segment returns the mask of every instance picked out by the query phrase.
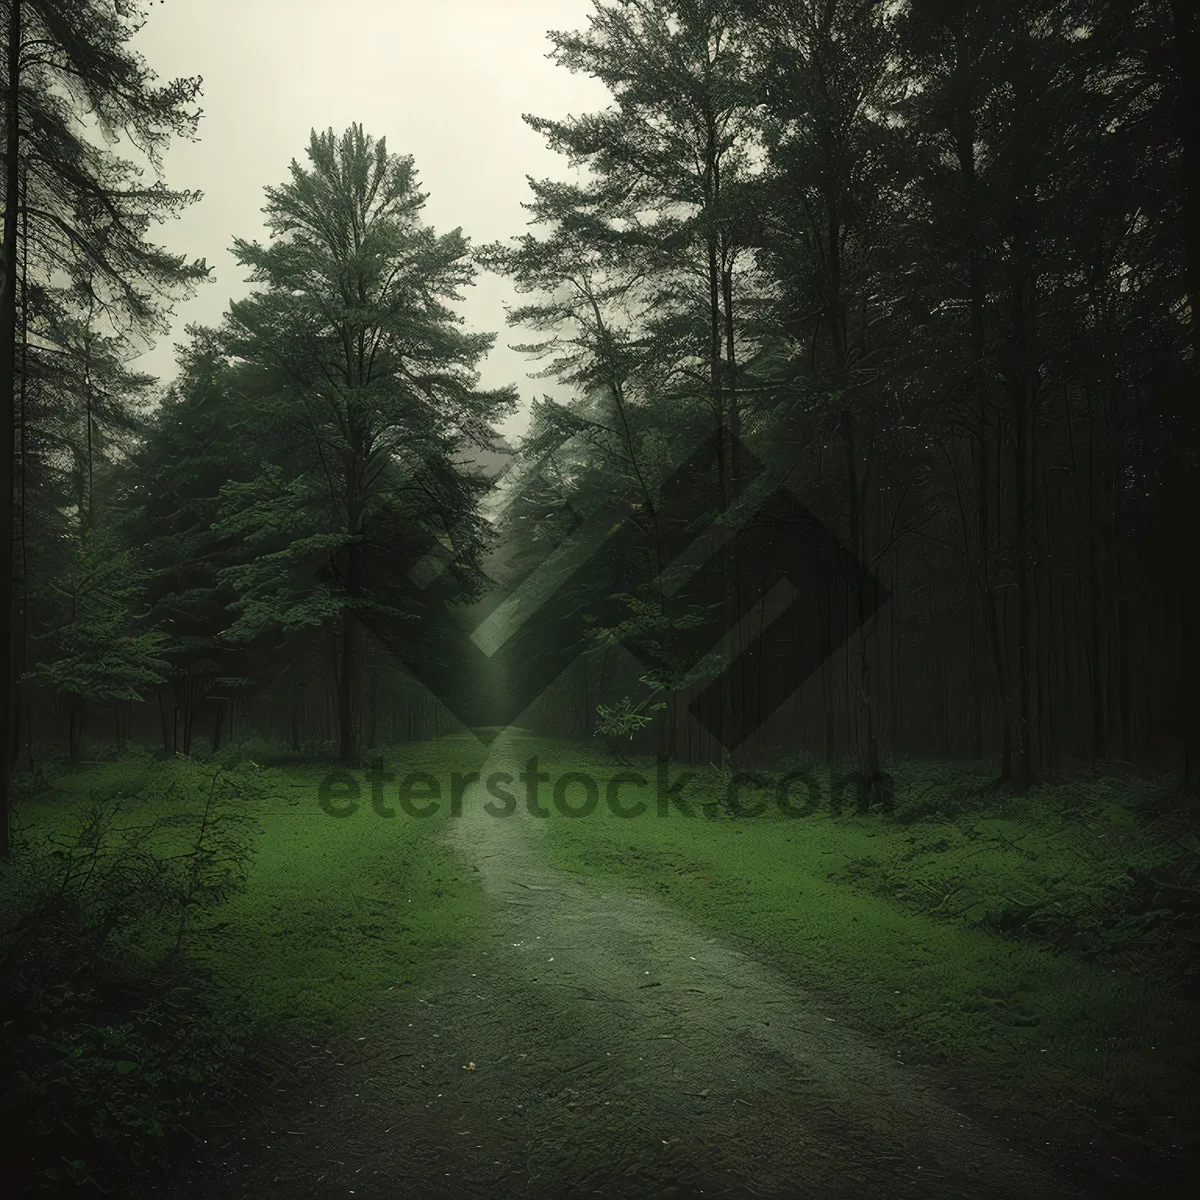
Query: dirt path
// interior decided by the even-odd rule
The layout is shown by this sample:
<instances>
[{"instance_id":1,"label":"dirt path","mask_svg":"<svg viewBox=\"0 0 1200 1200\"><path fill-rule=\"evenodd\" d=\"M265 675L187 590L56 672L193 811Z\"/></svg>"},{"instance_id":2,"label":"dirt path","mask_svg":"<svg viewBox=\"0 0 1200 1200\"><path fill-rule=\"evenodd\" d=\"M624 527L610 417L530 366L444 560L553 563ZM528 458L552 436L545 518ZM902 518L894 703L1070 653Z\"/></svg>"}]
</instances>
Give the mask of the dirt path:
<instances>
[{"instance_id":1,"label":"dirt path","mask_svg":"<svg viewBox=\"0 0 1200 1200\"><path fill-rule=\"evenodd\" d=\"M539 822L524 812L497 820L468 795L466 813L451 825L454 846L477 870L500 915L501 932L489 952L446 960L433 986L387 998L380 1012L265 1119L272 1132L257 1163L231 1160L223 1183L209 1179L202 1194L212 1197L510 1197L769 1197L1020 1200L1084 1195L958 1111L952 1095L886 1047L872 1045L771 969L706 934L654 897L606 888L545 864ZM496 742L484 770L518 770L515 748Z\"/></svg>"}]
</instances>

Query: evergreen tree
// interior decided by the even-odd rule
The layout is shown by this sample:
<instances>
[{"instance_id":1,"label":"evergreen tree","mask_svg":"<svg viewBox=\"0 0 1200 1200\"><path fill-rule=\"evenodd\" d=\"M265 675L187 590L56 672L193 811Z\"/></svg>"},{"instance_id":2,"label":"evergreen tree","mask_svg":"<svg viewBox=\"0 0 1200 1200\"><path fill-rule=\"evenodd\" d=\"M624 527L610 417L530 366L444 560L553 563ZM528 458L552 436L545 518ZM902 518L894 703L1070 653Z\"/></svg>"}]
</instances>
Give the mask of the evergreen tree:
<instances>
[{"instance_id":1,"label":"evergreen tree","mask_svg":"<svg viewBox=\"0 0 1200 1200\"><path fill-rule=\"evenodd\" d=\"M12 540L18 275L23 259L47 283L54 272L62 273L100 308L117 331L161 326L166 299L208 275L203 262L190 263L149 243L145 236L151 222L173 215L197 195L171 191L161 180L146 186L140 167L87 137L89 123L111 142L124 133L157 169L162 149L172 135L191 136L200 114L189 107L199 91L199 80L179 79L162 86L127 42L140 26L142 9L134 3L85 0L65 6L54 0L9 0L0 7L0 26L5 32L2 79L4 140L2 272L0 276L0 529L4 530L6 560L11 560ZM0 854L6 851L11 718L13 572L8 564L0 574L0 723L5 736L0 768Z\"/></svg>"},{"instance_id":2,"label":"evergreen tree","mask_svg":"<svg viewBox=\"0 0 1200 1200\"><path fill-rule=\"evenodd\" d=\"M475 510L486 483L464 464L471 447L491 444L494 422L513 410L516 390L480 391L475 367L495 335L465 333L448 305L475 274L461 230L439 236L419 221L423 200L411 157L394 156L355 125L341 135L312 132L306 167L292 161L290 182L267 190L266 222L276 240L266 247L238 239L234 251L263 289L232 307L224 335L227 352L241 361L239 385L255 407L257 429L275 447L269 468L252 482L227 489L223 527L271 550L268 556L231 568L226 577L238 590L236 637L250 637L269 627L284 629L336 623L338 745L346 763L357 757L357 626L366 619L389 641L386 620L416 617L422 604L399 568L437 541L450 551L454 566L439 585L476 588L484 525ZM410 529L399 547L379 542L400 513Z\"/></svg>"}]
</instances>

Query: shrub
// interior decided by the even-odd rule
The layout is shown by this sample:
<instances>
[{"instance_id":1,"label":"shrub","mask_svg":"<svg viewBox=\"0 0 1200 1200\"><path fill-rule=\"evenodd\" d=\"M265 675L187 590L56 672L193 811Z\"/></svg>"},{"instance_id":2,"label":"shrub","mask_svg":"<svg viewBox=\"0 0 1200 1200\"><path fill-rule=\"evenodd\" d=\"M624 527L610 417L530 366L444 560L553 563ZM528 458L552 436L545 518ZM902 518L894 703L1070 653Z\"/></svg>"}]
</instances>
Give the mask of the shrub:
<instances>
[{"instance_id":1,"label":"shrub","mask_svg":"<svg viewBox=\"0 0 1200 1200\"><path fill-rule=\"evenodd\" d=\"M190 951L196 919L240 885L250 852L251 823L240 804L255 786L254 771L229 771L179 762L142 796L89 797L76 812L73 830L17 830L13 855L0 876L0 1035L7 1106L0 1155L21 1177L13 1182L43 1191L109 1188L115 1179L165 1159L201 1099L214 1093L243 1056L245 1024L228 1002L216 1005L209 975Z\"/></svg>"}]
</instances>

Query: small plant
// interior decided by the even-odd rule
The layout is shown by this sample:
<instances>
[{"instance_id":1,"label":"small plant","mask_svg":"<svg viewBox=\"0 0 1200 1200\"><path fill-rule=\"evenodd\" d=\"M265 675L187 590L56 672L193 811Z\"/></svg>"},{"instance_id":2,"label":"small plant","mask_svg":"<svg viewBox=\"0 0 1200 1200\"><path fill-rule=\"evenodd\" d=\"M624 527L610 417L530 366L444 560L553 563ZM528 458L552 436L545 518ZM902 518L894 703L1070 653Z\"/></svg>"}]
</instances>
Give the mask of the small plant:
<instances>
[{"instance_id":1,"label":"small plant","mask_svg":"<svg viewBox=\"0 0 1200 1200\"><path fill-rule=\"evenodd\" d=\"M666 707L662 701L646 707L648 702L660 693L677 692L721 671L719 657L711 654L687 668L681 664L686 655L681 645L681 634L704 624L704 612L692 605L692 611L669 614L657 602L643 600L626 593L618 593L608 599L619 601L627 614L613 626L597 626L590 631L593 653L607 651L620 646L628 648L642 657L659 663L637 680L649 690L646 699L636 705L628 696L612 706L597 705L597 713L604 727L596 731L614 736L630 736L651 721L646 713Z\"/></svg>"},{"instance_id":2,"label":"small plant","mask_svg":"<svg viewBox=\"0 0 1200 1200\"><path fill-rule=\"evenodd\" d=\"M710 763L707 767L707 773L710 777L712 781L724 789L728 788L732 781L734 773L731 767L714 763Z\"/></svg>"},{"instance_id":3,"label":"small plant","mask_svg":"<svg viewBox=\"0 0 1200 1200\"><path fill-rule=\"evenodd\" d=\"M620 738L627 737L631 739L636 732L652 722L653 718L648 713L666 708L666 704L661 702L646 707L650 696L636 705L630 697L624 697L614 705L597 705L597 722L595 728L595 734Z\"/></svg>"}]
</instances>

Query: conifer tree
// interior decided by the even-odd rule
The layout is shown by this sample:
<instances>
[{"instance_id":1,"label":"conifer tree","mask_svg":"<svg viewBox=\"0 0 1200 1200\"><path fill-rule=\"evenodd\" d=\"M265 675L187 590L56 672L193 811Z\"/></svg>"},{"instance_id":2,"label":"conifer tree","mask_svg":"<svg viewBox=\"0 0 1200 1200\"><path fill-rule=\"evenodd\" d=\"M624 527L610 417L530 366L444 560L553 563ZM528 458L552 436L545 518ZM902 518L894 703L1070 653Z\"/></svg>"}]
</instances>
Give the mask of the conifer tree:
<instances>
[{"instance_id":1,"label":"conifer tree","mask_svg":"<svg viewBox=\"0 0 1200 1200\"><path fill-rule=\"evenodd\" d=\"M208 275L206 266L166 252L145 239L151 223L171 216L199 196L170 190L161 180L144 184L142 168L109 148L123 134L156 170L171 136L193 136L200 114L192 107L200 87L198 79L179 79L160 85L151 69L127 44L142 23L143 9L135 0L77 0L65 5L55 0L8 0L0 6L0 26L6 39L0 61L4 143L2 269L0 276L0 529L4 547L0 584L0 728L3 732L0 769L0 853L6 852L12 709L12 539L18 274L22 260L47 283L52 272L62 273L97 305L117 333L160 328L168 299ZM99 147L87 133L90 126L110 143Z\"/></svg>"}]
</instances>

